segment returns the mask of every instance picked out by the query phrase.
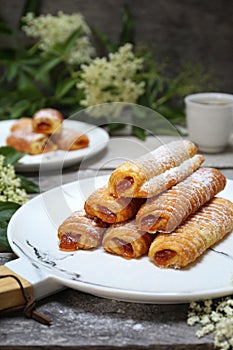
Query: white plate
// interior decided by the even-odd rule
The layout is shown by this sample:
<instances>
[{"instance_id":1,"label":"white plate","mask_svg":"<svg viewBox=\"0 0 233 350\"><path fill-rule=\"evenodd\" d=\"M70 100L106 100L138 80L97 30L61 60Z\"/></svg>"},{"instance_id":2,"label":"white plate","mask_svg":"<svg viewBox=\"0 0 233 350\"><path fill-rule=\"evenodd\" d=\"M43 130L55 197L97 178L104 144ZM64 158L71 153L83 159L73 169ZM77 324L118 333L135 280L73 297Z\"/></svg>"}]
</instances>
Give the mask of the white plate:
<instances>
[{"instance_id":1,"label":"white plate","mask_svg":"<svg viewBox=\"0 0 233 350\"><path fill-rule=\"evenodd\" d=\"M39 170L40 168L45 171L49 170L53 170L66 167L72 165L81 161L82 159L90 157L94 155L104 149L107 145L109 140L109 136L107 132L103 129L90 124L85 123L73 120L64 120L63 125L67 128L71 128L85 133L88 135L90 142L89 146L86 148L70 152L59 150L56 151L38 155L27 155L20 159L16 166L16 170L26 172ZM6 139L9 135L11 126L17 121L15 120L10 120L6 121L0 121L0 146L6 146Z\"/></svg>"},{"instance_id":2,"label":"white plate","mask_svg":"<svg viewBox=\"0 0 233 350\"><path fill-rule=\"evenodd\" d=\"M35 266L44 269L63 285L99 296L129 301L149 303L180 303L200 299L219 297L233 293L233 234L231 234L187 268L182 270L160 269L150 262L147 256L139 259L129 260L107 253L101 248L91 251L61 252L58 247L57 227L72 212L82 207L84 199L97 187L107 183L108 178L104 176L84 180L72 183L56 188L36 197L18 210L11 220L8 229L8 236L10 244L17 255L29 258ZM219 194L224 198L233 199L233 181L228 179L226 189Z\"/></svg>"}]
</instances>

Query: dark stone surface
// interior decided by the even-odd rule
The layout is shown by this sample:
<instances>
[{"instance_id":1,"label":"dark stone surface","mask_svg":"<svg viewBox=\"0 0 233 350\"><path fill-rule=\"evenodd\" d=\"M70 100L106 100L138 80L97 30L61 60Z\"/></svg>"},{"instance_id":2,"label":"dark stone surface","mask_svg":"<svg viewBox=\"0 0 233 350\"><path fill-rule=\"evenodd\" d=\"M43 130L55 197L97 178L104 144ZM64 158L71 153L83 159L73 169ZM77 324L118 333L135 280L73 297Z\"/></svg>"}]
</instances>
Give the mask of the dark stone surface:
<instances>
[{"instance_id":1,"label":"dark stone surface","mask_svg":"<svg viewBox=\"0 0 233 350\"><path fill-rule=\"evenodd\" d=\"M186 349L205 350L214 349L210 336L200 339L195 336L195 327L187 326L186 321L188 304L174 305L155 305L131 303L105 299L69 289L63 291L37 302L37 310L53 320L52 325L49 327L25 318L17 312L11 315L0 316L0 349L14 350L25 349L38 349L42 348L55 349L101 349L105 350L112 349L127 349L182 350ZM14 258L13 254L0 253L0 265Z\"/></svg>"},{"instance_id":2,"label":"dark stone surface","mask_svg":"<svg viewBox=\"0 0 233 350\"><path fill-rule=\"evenodd\" d=\"M55 1L42 1L42 12L55 14L60 10L67 13L80 12L84 15L89 25L100 29L110 36L114 41L118 41L120 22L124 3L129 5L134 18L136 39L137 41L148 45L152 48L161 61L169 60L171 63L171 70L174 70L181 62L190 61L194 63L199 63L208 69L214 69L219 80L218 89L223 91L233 93L233 84L232 80L233 70L232 60L233 54L233 15L233 2L230 0L188 0L181 0L177 1L171 0L158 0L154 1L148 0L100 0L96 1L92 0L59 0ZM5 1L1 0L0 5L4 4L1 8L1 15L11 22L12 26L15 26L21 12L23 1L17 0Z\"/></svg>"}]
</instances>

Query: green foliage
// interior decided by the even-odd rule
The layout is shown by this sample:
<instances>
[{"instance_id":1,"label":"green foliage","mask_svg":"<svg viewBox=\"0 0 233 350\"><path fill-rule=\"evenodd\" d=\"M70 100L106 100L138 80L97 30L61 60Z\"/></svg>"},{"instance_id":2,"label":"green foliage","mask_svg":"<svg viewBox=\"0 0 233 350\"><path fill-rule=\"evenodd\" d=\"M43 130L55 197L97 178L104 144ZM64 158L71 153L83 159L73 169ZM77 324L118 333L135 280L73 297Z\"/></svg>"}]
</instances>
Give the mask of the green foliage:
<instances>
[{"instance_id":1,"label":"green foliage","mask_svg":"<svg viewBox=\"0 0 233 350\"><path fill-rule=\"evenodd\" d=\"M0 154L4 156L4 166L9 164L12 165L16 164L18 160L22 158L24 155L23 153L19 152L12 147L10 146L3 146L1 147L0 148Z\"/></svg>"},{"instance_id":2,"label":"green foliage","mask_svg":"<svg viewBox=\"0 0 233 350\"><path fill-rule=\"evenodd\" d=\"M49 52L42 52L38 41L28 46L22 46L22 18L29 12L39 15L41 0L25 0L17 31L13 31L4 20L0 17L0 35L14 35L17 45L0 48L0 68L4 71L0 81L0 120L18 118L24 116L32 116L36 110L46 107L53 107L65 112L69 115L82 109L80 102L84 97L84 90L76 88L81 78L81 66L69 64L67 58L81 34L81 28L75 29L64 42L54 45ZM185 121L184 114L183 97L189 93L210 90L214 90L213 72L205 72L202 66L186 63L177 68L177 71L170 75L169 63L161 63L149 49L140 46L135 42L133 16L128 6L125 6L122 13L121 26L119 30L119 39L117 43L112 42L108 36L97 28L92 29L98 43L98 56L105 56L111 52L115 52L123 45L127 43L133 43L136 55L143 58L144 66L142 71L136 74L135 79L136 83L145 82L145 93L137 100L138 104L148 107L160 113L174 124L184 125ZM131 132L138 137L145 139L142 131L135 128ZM108 128L113 131L115 126Z\"/></svg>"},{"instance_id":3,"label":"green foliage","mask_svg":"<svg viewBox=\"0 0 233 350\"><path fill-rule=\"evenodd\" d=\"M39 186L35 183L32 181L21 175L18 175L19 180L20 178L21 188L22 188L29 194L33 194L41 192L40 191Z\"/></svg>"},{"instance_id":4,"label":"green foliage","mask_svg":"<svg viewBox=\"0 0 233 350\"><path fill-rule=\"evenodd\" d=\"M8 242L7 237L7 230L8 224L12 216L20 206L19 204L11 202L0 202L0 251L10 251L11 249Z\"/></svg>"},{"instance_id":5,"label":"green foliage","mask_svg":"<svg viewBox=\"0 0 233 350\"><path fill-rule=\"evenodd\" d=\"M0 201L0 251L9 251L10 247L7 240L7 227L10 220L12 216L21 205L10 201ZM4 168L9 165L15 165L20 158L24 156L24 154L17 151L13 148L8 146L0 147L0 154L4 156ZM20 175L21 176L17 176L20 180L20 185L21 189L23 189L29 194L35 193L39 193L39 189L38 185L24 177ZM0 187L0 195L2 189Z\"/></svg>"}]
</instances>

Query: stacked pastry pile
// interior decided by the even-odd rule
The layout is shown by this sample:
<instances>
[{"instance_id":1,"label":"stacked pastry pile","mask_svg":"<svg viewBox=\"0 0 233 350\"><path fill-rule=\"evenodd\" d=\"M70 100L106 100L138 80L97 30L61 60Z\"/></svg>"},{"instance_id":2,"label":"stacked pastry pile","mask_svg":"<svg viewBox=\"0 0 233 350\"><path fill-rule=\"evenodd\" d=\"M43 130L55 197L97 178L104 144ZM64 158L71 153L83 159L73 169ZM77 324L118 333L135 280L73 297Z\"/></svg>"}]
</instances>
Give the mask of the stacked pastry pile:
<instances>
[{"instance_id":1,"label":"stacked pastry pile","mask_svg":"<svg viewBox=\"0 0 233 350\"><path fill-rule=\"evenodd\" d=\"M54 109L47 109L41 109L34 114L32 118L20 118L11 128L11 134L7 137L6 144L13 147L18 151L32 155L35 155L60 149L69 151L87 147L89 143L88 136L75 130L66 128L63 127L63 117L61 113Z\"/></svg>"},{"instance_id":2,"label":"stacked pastry pile","mask_svg":"<svg viewBox=\"0 0 233 350\"><path fill-rule=\"evenodd\" d=\"M60 248L64 250L89 249L94 248L101 244L106 251L127 258L137 258L145 254L159 267L168 267L181 268L192 262L211 246L220 240L228 233L233 230L233 203L226 199L214 197L216 194L223 190L226 184L226 178L219 170L211 168L199 168L204 160L203 156L197 154L197 147L189 141L177 141L160 147L137 160L123 163L111 174L108 185L95 191L86 201L83 210L76 212L61 224L58 230L58 235L60 242Z\"/></svg>"}]
</instances>

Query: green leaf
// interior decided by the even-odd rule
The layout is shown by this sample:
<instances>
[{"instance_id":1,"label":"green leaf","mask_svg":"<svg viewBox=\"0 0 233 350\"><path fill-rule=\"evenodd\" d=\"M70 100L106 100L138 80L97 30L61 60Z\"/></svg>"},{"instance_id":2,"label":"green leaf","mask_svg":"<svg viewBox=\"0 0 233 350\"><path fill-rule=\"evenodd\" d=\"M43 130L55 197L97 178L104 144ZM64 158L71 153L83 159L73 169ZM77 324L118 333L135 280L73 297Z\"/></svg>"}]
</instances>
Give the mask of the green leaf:
<instances>
[{"instance_id":1,"label":"green leaf","mask_svg":"<svg viewBox=\"0 0 233 350\"><path fill-rule=\"evenodd\" d=\"M126 124L120 123L111 123L107 125L109 132L111 132L123 129L124 128Z\"/></svg>"},{"instance_id":2,"label":"green leaf","mask_svg":"<svg viewBox=\"0 0 233 350\"><path fill-rule=\"evenodd\" d=\"M5 76L7 81L10 82L15 78L18 72L19 66L17 61L10 61L8 65L7 72L6 70Z\"/></svg>"},{"instance_id":3,"label":"green leaf","mask_svg":"<svg viewBox=\"0 0 233 350\"><path fill-rule=\"evenodd\" d=\"M78 37L80 37L80 35L82 32L82 28L80 27L73 31L73 32L67 39L64 43L61 44L61 46L63 50L64 53L69 53L73 48L76 42Z\"/></svg>"},{"instance_id":4,"label":"green leaf","mask_svg":"<svg viewBox=\"0 0 233 350\"><path fill-rule=\"evenodd\" d=\"M76 80L74 80L70 78L71 79L64 80L60 82L59 83L56 88L55 95L56 98L61 98L65 95L75 86L76 82Z\"/></svg>"},{"instance_id":5,"label":"green leaf","mask_svg":"<svg viewBox=\"0 0 233 350\"><path fill-rule=\"evenodd\" d=\"M17 163L19 159L20 159L26 154L19 152L12 147L10 146L3 146L1 147L0 148L0 154L4 156L5 157L4 161L4 165L9 165L7 164L13 165Z\"/></svg>"},{"instance_id":6,"label":"green leaf","mask_svg":"<svg viewBox=\"0 0 233 350\"><path fill-rule=\"evenodd\" d=\"M8 223L6 221L2 220L0 220L0 251L11 251L10 245L9 245L7 237L7 231Z\"/></svg>"},{"instance_id":7,"label":"green leaf","mask_svg":"<svg viewBox=\"0 0 233 350\"><path fill-rule=\"evenodd\" d=\"M103 49L104 51L104 53L112 53L117 51L117 45L113 44L109 38L106 34L101 32L99 29L95 28L93 28L93 32Z\"/></svg>"},{"instance_id":8,"label":"green leaf","mask_svg":"<svg viewBox=\"0 0 233 350\"><path fill-rule=\"evenodd\" d=\"M146 137L145 129L143 129L137 126L132 126L132 134L139 138L139 139L143 141L147 138Z\"/></svg>"},{"instance_id":9,"label":"green leaf","mask_svg":"<svg viewBox=\"0 0 233 350\"><path fill-rule=\"evenodd\" d=\"M124 7L124 10L122 18L122 30L121 30L119 46L121 46L127 43L132 43L133 45L135 41L134 38L134 32L132 16L128 6L126 4Z\"/></svg>"},{"instance_id":10,"label":"green leaf","mask_svg":"<svg viewBox=\"0 0 233 350\"><path fill-rule=\"evenodd\" d=\"M35 193L39 193L40 191L40 189L38 185L32 181L28 179L23 176L19 175L16 176L19 178L20 178L21 188L23 188L27 193L31 194Z\"/></svg>"},{"instance_id":11,"label":"green leaf","mask_svg":"<svg viewBox=\"0 0 233 350\"><path fill-rule=\"evenodd\" d=\"M7 221L9 221L14 213L19 209L20 205L16 203L12 202L0 202L0 220Z\"/></svg>"},{"instance_id":12,"label":"green leaf","mask_svg":"<svg viewBox=\"0 0 233 350\"><path fill-rule=\"evenodd\" d=\"M40 80L41 77L46 74L59 64L62 60L61 57L54 57L50 58L47 58L44 63L42 63L35 77L36 80Z\"/></svg>"}]
</instances>

